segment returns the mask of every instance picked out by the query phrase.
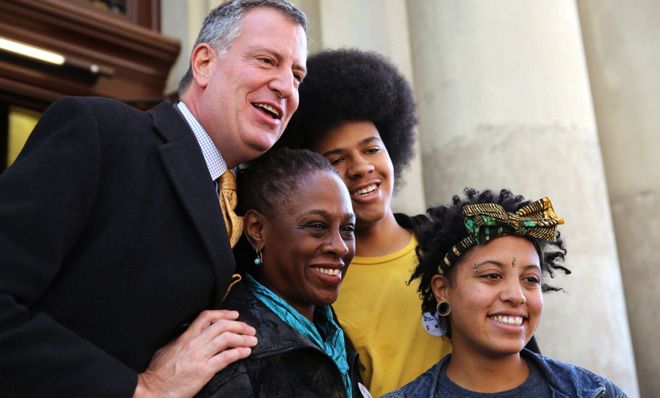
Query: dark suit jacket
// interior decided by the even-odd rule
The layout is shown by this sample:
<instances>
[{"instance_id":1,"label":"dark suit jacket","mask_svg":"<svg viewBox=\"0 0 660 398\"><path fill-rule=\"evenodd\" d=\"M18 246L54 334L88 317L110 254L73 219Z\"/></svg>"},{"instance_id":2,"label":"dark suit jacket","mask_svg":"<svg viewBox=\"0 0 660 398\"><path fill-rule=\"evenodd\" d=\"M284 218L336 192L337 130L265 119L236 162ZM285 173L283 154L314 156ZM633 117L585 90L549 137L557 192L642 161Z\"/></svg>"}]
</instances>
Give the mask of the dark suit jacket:
<instances>
[{"instance_id":1,"label":"dark suit jacket","mask_svg":"<svg viewBox=\"0 0 660 398\"><path fill-rule=\"evenodd\" d=\"M0 396L131 397L137 382L137 374L146 368L154 352L173 338L204 309L220 303L235 266L215 192L198 143L184 119L171 104L164 103L145 113L115 101L99 98L67 98L54 103L42 117L15 164L0 175Z\"/></svg>"}]
</instances>

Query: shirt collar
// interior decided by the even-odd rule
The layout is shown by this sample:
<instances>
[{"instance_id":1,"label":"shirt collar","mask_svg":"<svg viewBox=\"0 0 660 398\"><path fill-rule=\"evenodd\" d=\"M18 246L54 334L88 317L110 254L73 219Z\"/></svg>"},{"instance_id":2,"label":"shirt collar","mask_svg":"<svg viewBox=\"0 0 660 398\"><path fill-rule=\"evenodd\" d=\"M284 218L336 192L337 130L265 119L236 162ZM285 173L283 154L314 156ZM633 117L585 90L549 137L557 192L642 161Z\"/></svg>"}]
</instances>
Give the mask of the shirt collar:
<instances>
[{"instance_id":1,"label":"shirt collar","mask_svg":"<svg viewBox=\"0 0 660 398\"><path fill-rule=\"evenodd\" d=\"M202 151L203 156L212 180L217 180L227 169L227 165L222 155L211 139L206 131L193 115L183 101L179 101L176 105L186 121L191 128L198 143Z\"/></svg>"}]
</instances>

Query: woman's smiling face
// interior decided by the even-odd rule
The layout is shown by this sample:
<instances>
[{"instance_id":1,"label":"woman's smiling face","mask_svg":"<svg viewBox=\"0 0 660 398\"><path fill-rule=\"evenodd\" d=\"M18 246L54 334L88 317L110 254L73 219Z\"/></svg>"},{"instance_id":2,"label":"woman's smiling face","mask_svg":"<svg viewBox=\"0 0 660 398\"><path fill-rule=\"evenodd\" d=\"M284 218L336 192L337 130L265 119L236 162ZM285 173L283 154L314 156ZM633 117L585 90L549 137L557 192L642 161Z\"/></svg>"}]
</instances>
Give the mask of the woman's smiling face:
<instances>
[{"instance_id":1,"label":"woman's smiling face","mask_svg":"<svg viewBox=\"0 0 660 398\"><path fill-rule=\"evenodd\" d=\"M331 304L337 299L339 286L353 257L355 249L354 231L355 217L348 192L339 176L329 171L319 171L304 177L297 182L298 187L292 196L277 207L272 217L263 218L263 262L261 274L261 282L272 290L303 315L311 317L314 306Z\"/></svg>"},{"instance_id":2,"label":"woman's smiling face","mask_svg":"<svg viewBox=\"0 0 660 398\"><path fill-rule=\"evenodd\" d=\"M447 278L438 275L433 278L432 286L436 299L448 301L452 308L449 319L454 350L471 351L480 355L497 356L516 354L520 352L532 336L538 325L543 305L542 288L542 275L539 256L532 242L524 238L513 236L504 236L474 247L462 257L456 265L452 275Z\"/></svg>"}]
</instances>

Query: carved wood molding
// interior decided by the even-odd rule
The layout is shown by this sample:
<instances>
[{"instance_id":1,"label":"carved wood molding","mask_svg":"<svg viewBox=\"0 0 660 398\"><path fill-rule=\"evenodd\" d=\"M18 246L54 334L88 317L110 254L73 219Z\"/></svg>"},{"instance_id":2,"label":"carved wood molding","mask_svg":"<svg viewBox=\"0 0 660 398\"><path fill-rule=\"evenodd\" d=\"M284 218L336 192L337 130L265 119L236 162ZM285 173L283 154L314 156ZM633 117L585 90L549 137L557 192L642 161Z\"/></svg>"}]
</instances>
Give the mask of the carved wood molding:
<instances>
[{"instance_id":1,"label":"carved wood molding","mask_svg":"<svg viewBox=\"0 0 660 398\"><path fill-rule=\"evenodd\" d=\"M42 111L50 102L64 95L97 95L137 102L161 97L169 71L180 50L179 42L133 23L126 18L61 0L2 0L0 4L0 36L62 54L67 60L64 66L47 64L0 51L0 100Z\"/></svg>"}]
</instances>

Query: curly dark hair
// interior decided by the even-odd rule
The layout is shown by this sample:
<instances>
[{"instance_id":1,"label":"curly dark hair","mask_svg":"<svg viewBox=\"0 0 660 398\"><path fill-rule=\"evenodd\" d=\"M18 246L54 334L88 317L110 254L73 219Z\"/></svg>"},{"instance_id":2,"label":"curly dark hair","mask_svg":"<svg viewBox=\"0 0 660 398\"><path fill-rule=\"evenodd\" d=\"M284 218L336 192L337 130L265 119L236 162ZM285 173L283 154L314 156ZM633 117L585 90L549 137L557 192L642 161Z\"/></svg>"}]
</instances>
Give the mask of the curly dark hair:
<instances>
[{"instance_id":1,"label":"curly dark hair","mask_svg":"<svg viewBox=\"0 0 660 398\"><path fill-rule=\"evenodd\" d=\"M436 313L436 301L431 286L431 281L434 275L438 274L437 268L441 263L444 274L452 284L454 267L446 267L443 260L450 248L468 235L464 222L462 207L467 204L490 203L500 204L508 212L514 212L531 202L522 196L513 194L510 190L502 189L498 194L490 190L480 192L471 188L464 189L465 197L453 196L452 204L433 207L426 211L430 219L421 229L417 235L418 243L416 250L419 262L410 280L420 278L419 292L422 299L422 311ZM541 260L541 270L552 278L558 269L570 275L570 270L563 265L566 249L563 240L558 232L556 241L549 241L538 239L530 239L534 244ZM557 291L561 289L549 285L543 282L542 291Z\"/></svg>"},{"instance_id":2,"label":"curly dark hair","mask_svg":"<svg viewBox=\"0 0 660 398\"><path fill-rule=\"evenodd\" d=\"M300 106L293 116L283 136L277 145L295 148L310 148L330 130L346 122L355 121L372 121L377 128L394 166L395 185L402 172L409 164L414 154L416 115L414 98L409 84L393 64L380 54L353 49L323 50L309 57L307 61L308 74L299 88L300 98Z\"/></svg>"}]
</instances>

